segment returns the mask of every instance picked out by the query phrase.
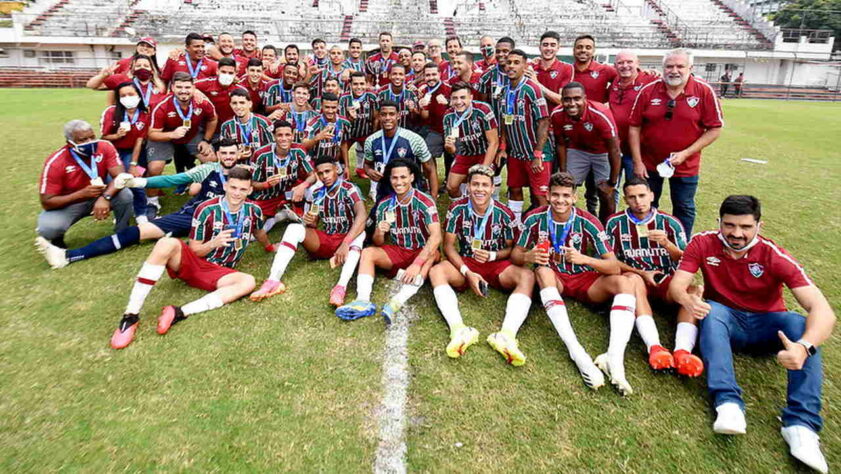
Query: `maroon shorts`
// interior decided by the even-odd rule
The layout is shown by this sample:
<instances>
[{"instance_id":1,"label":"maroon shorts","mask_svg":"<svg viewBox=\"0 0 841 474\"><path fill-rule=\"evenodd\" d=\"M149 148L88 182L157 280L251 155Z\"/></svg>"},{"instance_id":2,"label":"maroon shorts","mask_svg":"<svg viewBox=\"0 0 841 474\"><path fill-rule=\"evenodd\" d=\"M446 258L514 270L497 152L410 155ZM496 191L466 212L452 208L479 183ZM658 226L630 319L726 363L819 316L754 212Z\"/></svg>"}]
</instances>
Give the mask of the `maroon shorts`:
<instances>
[{"instance_id":1,"label":"maroon shorts","mask_svg":"<svg viewBox=\"0 0 841 474\"><path fill-rule=\"evenodd\" d=\"M646 286L647 293L650 299L652 298L658 299L663 302L667 302L668 289L670 284L672 280L673 275L670 275L658 285L654 287Z\"/></svg>"},{"instance_id":2,"label":"maroon shorts","mask_svg":"<svg viewBox=\"0 0 841 474\"><path fill-rule=\"evenodd\" d=\"M310 257L314 259L327 259L331 258L342 243L347 234L328 234L323 231L318 229L314 229L319 239L319 246L316 251L310 253Z\"/></svg>"},{"instance_id":3,"label":"maroon shorts","mask_svg":"<svg viewBox=\"0 0 841 474\"><path fill-rule=\"evenodd\" d=\"M451 173L462 175L467 175L470 168L476 164L480 164L484 161L485 155L456 155L450 170Z\"/></svg>"},{"instance_id":4,"label":"maroon shorts","mask_svg":"<svg viewBox=\"0 0 841 474\"><path fill-rule=\"evenodd\" d=\"M413 250L393 245L384 245L379 247L385 252L392 264L392 268L385 274L390 277L394 277L399 270L408 268L419 254L422 252L423 248Z\"/></svg>"},{"instance_id":5,"label":"maroon shorts","mask_svg":"<svg viewBox=\"0 0 841 474\"><path fill-rule=\"evenodd\" d=\"M482 263L470 257L465 257L462 259L469 270L478 274L487 282L489 286L498 290L503 290L499 277L512 263L508 259ZM466 283L458 288L455 288L459 291L466 291L470 286Z\"/></svg>"},{"instance_id":6,"label":"maroon shorts","mask_svg":"<svg viewBox=\"0 0 841 474\"><path fill-rule=\"evenodd\" d=\"M184 241L179 241L181 244L181 264L179 270L176 272L167 267L167 271L170 277L182 280L188 285L192 287L208 291L213 291L217 289L217 284L218 280L227 275L238 272L236 270L213 263L209 262L203 258L197 256Z\"/></svg>"},{"instance_id":7,"label":"maroon shorts","mask_svg":"<svg viewBox=\"0 0 841 474\"><path fill-rule=\"evenodd\" d=\"M555 272L556 277L560 280L563 286L562 296L571 298L584 303L593 303L586 294L588 290L601 275L598 271L586 271L578 274L567 274Z\"/></svg>"},{"instance_id":8,"label":"maroon shorts","mask_svg":"<svg viewBox=\"0 0 841 474\"><path fill-rule=\"evenodd\" d=\"M520 188L528 186L532 195L545 196L547 195L552 166L552 162L543 162L543 172L536 173L532 170L531 161L513 158L507 160L508 173L507 184L509 188Z\"/></svg>"},{"instance_id":9,"label":"maroon shorts","mask_svg":"<svg viewBox=\"0 0 841 474\"><path fill-rule=\"evenodd\" d=\"M286 202L285 196L280 196L264 200L254 200L253 202L260 207L262 212L265 217L271 217L275 215L280 207Z\"/></svg>"}]
</instances>

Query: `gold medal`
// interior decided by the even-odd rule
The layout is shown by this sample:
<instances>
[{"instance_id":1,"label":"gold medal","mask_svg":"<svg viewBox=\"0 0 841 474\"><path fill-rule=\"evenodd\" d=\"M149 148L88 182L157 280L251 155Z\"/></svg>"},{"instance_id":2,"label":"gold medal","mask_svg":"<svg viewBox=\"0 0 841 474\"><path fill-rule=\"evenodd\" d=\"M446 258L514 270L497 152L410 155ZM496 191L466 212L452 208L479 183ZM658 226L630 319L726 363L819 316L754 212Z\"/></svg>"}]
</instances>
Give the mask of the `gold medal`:
<instances>
[{"instance_id":1,"label":"gold medal","mask_svg":"<svg viewBox=\"0 0 841 474\"><path fill-rule=\"evenodd\" d=\"M504 123L507 125L512 125L514 120L514 116L511 114L505 114L503 118L504 118Z\"/></svg>"},{"instance_id":2,"label":"gold medal","mask_svg":"<svg viewBox=\"0 0 841 474\"><path fill-rule=\"evenodd\" d=\"M103 182L102 178L98 177L97 177L90 179L90 184L93 186L99 186L97 187L105 186L104 182Z\"/></svg>"},{"instance_id":3,"label":"gold medal","mask_svg":"<svg viewBox=\"0 0 841 474\"><path fill-rule=\"evenodd\" d=\"M556 264L560 264L561 263L563 258L563 254L557 251L553 253L553 260Z\"/></svg>"},{"instance_id":4,"label":"gold medal","mask_svg":"<svg viewBox=\"0 0 841 474\"><path fill-rule=\"evenodd\" d=\"M184 119L182 125L187 128L191 128L192 121L190 120L192 119Z\"/></svg>"},{"instance_id":5,"label":"gold medal","mask_svg":"<svg viewBox=\"0 0 841 474\"><path fill-rule=\"evenodd\" d=\"M472 241L471 246L473 250L478 250L482 249L482 245L483 241L481 239L475 238Z\"/></svg>"},{"instance_id":6,"label":"gold medal","mask_svg":"<svg viewBox=\"0 0 841 474\"><path fill-rule=\"evenodd\" d=\"M648 238L648 226L645 224L637 224L636 227L637 233L640 238L644 237Z\"/></svg>"},{"instance_id":7,"label":"gold medal","mask_svg":"<svg viewBox=\"0 0 841 474\"><path fill-rule=\"evenodd\" d=\"M312 203L310 206L308 213L316 217L319 213L320 211L320 207L317 203Z\"/></svg>"},{"instance_id":8,"label":"gold medal","mask_svg":"<svg viewBox=\"0 0 841 474\"><path fill-rule=\"evenodd\" d=\"M392 224L396 221L396 213L393 211L386 211L384 216L387 223Z\"/></svg>"},{"instance_id":9,"label":"gold medal","mask_svg":"<svg viewBox=\"0 0 841 474\"><path fill-rule=\"evenodd\" d=\"M287 177L288 173L286 167L282 167L278 168L278 175L282 178L283 178Z\"/></svg>"},{"instance_id":10,"label":"gold medal","mask_svg":"<svg viewBox=\"0 0 841 474\"><path fill-rule=\"evenodd\" d=\"M242 246L242 239L236 239L234 242L234 249L238 251L241 250Z\"/></svg>"},{"instance_id":11,"label":"gold medal","mask_svg":"<svg viewBox=\"0 0 841 474\"><path fill-rule=\"evenodd\" d=\"M454 139L458 139L460 134L459 129L460 128L453 128L450 132L450 137Z\"/></svg>"}]
</instances>

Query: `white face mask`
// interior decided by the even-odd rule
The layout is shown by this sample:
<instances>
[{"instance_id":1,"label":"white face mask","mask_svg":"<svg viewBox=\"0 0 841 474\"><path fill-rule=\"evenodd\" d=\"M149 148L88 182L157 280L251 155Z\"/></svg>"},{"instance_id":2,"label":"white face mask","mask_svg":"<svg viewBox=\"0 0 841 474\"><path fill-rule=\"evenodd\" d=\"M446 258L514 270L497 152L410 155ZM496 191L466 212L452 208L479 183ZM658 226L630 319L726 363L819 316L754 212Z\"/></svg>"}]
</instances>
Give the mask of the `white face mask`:
<instances>
[{"instance_id":1,"label":"white face mask","mask_svg":"<svg viewBox=\"0 0 841 474\"><path fill-rule=\"evenodd\" d=\"M220 74L218 77L219 83L224 86L226 86L230 85L234 82L235 78L235 75L231 74Z\"/></svg>"},{"instance_id":2,"label":"white face mask","mask_svg":"<svg viewBox=\"0 0 841 474\"><path fill-rule=\"evenodd\" d=\"M132 109L137 107L139 105L141 98L135 95L136 96L124 96L119 99L121 104L128 109Z\"/></svg>"}]
</instances>

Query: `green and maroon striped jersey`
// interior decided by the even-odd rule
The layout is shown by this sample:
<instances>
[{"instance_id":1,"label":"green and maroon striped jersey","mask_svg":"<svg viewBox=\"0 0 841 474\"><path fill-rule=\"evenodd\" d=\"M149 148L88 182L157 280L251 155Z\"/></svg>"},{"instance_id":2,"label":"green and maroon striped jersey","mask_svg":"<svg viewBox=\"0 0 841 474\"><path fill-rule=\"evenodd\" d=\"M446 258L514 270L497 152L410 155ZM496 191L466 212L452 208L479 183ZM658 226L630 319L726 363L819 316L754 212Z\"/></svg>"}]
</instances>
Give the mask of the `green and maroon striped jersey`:
<instances>
[{"instance_id":1,"label":"green and maroon striped jersey","mask_svg":"<svg viewBox=\"0 0 841 474\"><path fill-rule=\"evenodd\" d=\"M203 258L209 262L228 267L234 267L242 257L255 231L263 228L263 216L260 207L253 203L247 201L242 204L236 213L230 213L230 219L224 210L228 209L224 196L208 200L197 207L193 216L193 220L189 238L195 240L206 242L212 239L225 229L238 229L232 235L237 239L224 247L220 247L213 250Z\"/></svg>"},{"instance_id":2,"label":"green and maroon striped jersey","mask_svg":"<svg viewBox=\"0 0 841 474\"><path fill-rule=\"evenodd\" d=\"M377 100L379 105L386 100L392 101L398 104L398 109L400 116L398 124L401 127L406 127L409 123L410 110L408 104L412 101L417 108L418 99L414 91L408 89L404 86L403 91L399 93L394 93L392 89L393 85L389 84L380 89L377 93Z\"/></svg>"},{"instance_id":3,"label":"green and maroon striped jersey","mask_svg":"<svg viewBox=\"0 0 841 474\"><path fill-rule=\"evenodd\" d=\"M397 246L412 250L420 249L424 247L430 234L429 228L431 224L440 222L435 202L429 195L415 189L405 204L398 203L395 196L386 197L377 203L375 214L377 223L386 219L387 213L394 212L396 219L388 232L392 243Z\"/></svg>"},{"instance_id":4,"label":"green and maroon striped jersey","mask_svg":"<svg viewBox=\"0 0 841 474\"><path fill-rule=\"evenodd\" d=\"M336 117L335 122L328 122L323 113L309 120L306 127L308 139L314 139L319 132L327 125L334 125L334 138L331 140L320 140L310 152L314 162L323 156L328 157L335 161L339 161L340 157L341 142L348 141L348 132L350 128L350 122L344 117L340 115Z\"/></svg>"},{"instance_id":5,"label":"green and maroon striped jersey","mask_svg":"<svg viewBox=\"0 0 841 474\"><path fill-rule=\"evenodd\" d=\"M564 236L564 228L569 225L566 236L560 246L571 247L586 255L591 248L596 256L601 256L612 251L607 235L597 218L585 210L576 208L572 222L560 223L552 220L550 206L543 206L532 211L524 218L523 231L516 245L530 250L535 246L546 241L550 242L550 267L558 273L575 274L593 270L591 266L573 264L562 259L562 252L556 252L552 244L553 236L559 239Z\"/></svg>"},{"instance_id":6,"label":"green and maroon striped jersey","mask_svg":"<svg viewBox=\"0 0 841 474\"><path fill-rule=\"evenodd\" d=\"M287 112L282 115L281 119L288 121L293 127L294 143L301 144L308 137L307 132L307 123L313 118L319 115L319 112L312 110L305 110L300 112L294 111L294 105Z\"/></svg>"},{"instance_id":7,"label":"green and maroon striped jersey","mask_svg":"<svg viewBox=\"0 0 841 474\"><path fill-rule=\"evenodd\" d=\"M284 86L284 83L282 79L277 79L270 83L265 92L263 101L265 107L277 105L283 103L289 103L293 102L293 88L291 85L287 90Z\"/></svg>"},{"instance_id":8,"label":"green and maroon striped jersey","mask_svg":"<svg viewBox=\"0 0 841 474\"><path fill-rule=\"evenodd\" d=\"M252 180L256 182L265 182L271 176L278 174L282 176L278 184L267 189L253 191L250 198L256 200L267 200L283 196L290 192L294 186L304 179L313 171L313 167L305 149L299 145L293 145L285 157L278 157L275 152L277 146L273 144L256 151L251 163L253 167Z\"/></svg>"},{"instance_id":9,"label":"green and maroon striped jersey","mask_svg":"<svg viewBox=\"0 0 841 474\"><path fill-rule=\"evenodd\" d=\"M251 146L254 150L273 143L273 139L271 129L271 125L265 117L252 113L250 119L246 122L242 122L236 117L223 123L220 131L222 138L232 139L241 145Z\"/></svg>"},{"instance_id":10,"label":"green and maroon striped jersey","mask_svg":"<svg viewBox=\"0 0 841 474\"><path fill-rule=\"evenodd\" d=\"M500 126L505 132L508 158L527 160L533 159L537 139L538 121L550 117L546 101L537 82L522 77L518 86L513 87L509 84L504 87L497 100L498 119ZM550 155L546 159L553 159Z\"/></svg>"},{"instance_id":11,"label":"green and maroon striped jersey","mask_svg":"<svg viewBox=\"0 0 841 474\"><path fill-rule=\"evenodd\" d=\"M374 132L374 112L378 109L377 96L370 92L364 92L358 99L349 93L341 96L339 102L339 113L350 121L351 125L348 135L348 140L353 141L361 141L365 139ZM349 110L356 107L356 118L352 120Z\"/></svg>"},{"instance_id":12,"label":"green and maroon striped jersey","mask_svg":"<svg viewBox=\"0 0 841 474\"><path fill-rule=\"evenodd\" d=\"M456 133L456 154L463 156L485 155L488 147L488 142L485 135L486 131L499 128L495 116L489 105L483 102L473 101L470 109L461 114L450 108L443 120L445 138L453 134L454 129L459 129Z\"/></svg>"},{"instance_id":13,"label":"green and maroon striped jersey","mask_svg":"<svg viewBox=\"0 0 841 474\"><path fill-rule=\"evenodd\" d=\"M666 248L654 242L650 242L647 236L647 230L661 230L666 232L668 240L684 251L687 244L685 233L682 224L673 216L653 209L650 215L638 223L628 210L613 215L609 218L605 227L613 248L619 260L634 268L646 271L658 271L668 275L674 272L679 262L672 260ZM640 226L644 227L642 237L640 233Z\"/></svg>"},{"instance_id":14,"label":"green and maroon striped jersey","mask_svg":"<svg viewBox=\"0 0 841 474\"><path fill-rule=\"evenodd\" d=\"M481 240L481 249L490 251L498 252L508 247L508 242L513 241L518 237L520 229L519 224L511 210L503 204L492 199L489 208L482 217L476 214L468 197L462 197L451 204L446 217L445 232L457 235L459 247L459 254L463 257L473 257L473 240Z\"/></svg>"},{"instance_id":15,"label":"green and maroon striped jersey","mask_svg":"<svg viewBox=\"0 0 841 474\"><path fill-rule=\"evenodd\" d=\"M319 205L319 218L324 226L324 232L329 235L346 234L350 231L353 221L356 217L354 207L356 203L363 200L361 193L357 186L349 181L342 179L333 184L337 188L328 190L325 186L315 191L313 198L313 205Z\"/></svg>"},{"instance_id":16,"label":"green and maroon striped jersey","mask_svg":"<svg viewBox=\"0 0 841 474\"><path fill-rule=\"evenodd\" d=\"M501 95L503 90L509 83L509 79L505 73L499 70L498 66L495 64L484 72L481 76L477 85L477 91L483 94L485 98L490 105L498 121L500 116L497 99Z\"/></svg>"}]
</instances>

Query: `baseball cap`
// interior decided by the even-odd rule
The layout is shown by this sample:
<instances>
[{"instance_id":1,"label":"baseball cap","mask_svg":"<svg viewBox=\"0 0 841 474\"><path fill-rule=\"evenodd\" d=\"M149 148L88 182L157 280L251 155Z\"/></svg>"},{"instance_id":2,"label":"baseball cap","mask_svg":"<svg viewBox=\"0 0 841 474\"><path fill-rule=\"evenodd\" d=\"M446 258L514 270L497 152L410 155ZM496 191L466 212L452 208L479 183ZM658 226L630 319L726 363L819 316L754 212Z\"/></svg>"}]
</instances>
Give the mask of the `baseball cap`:
<instances>
[{"instance_id":1,"label":"baseball cap","mask_svg":"<svg viewBox=\"0 0 841 474\"><path fill-rule=\"evenodd\" d=\"M138 41L137 43L146 43L150 45L155 48L157 47L157 41L152 37L141 37Z\"/></svg>"}]
</instances>

